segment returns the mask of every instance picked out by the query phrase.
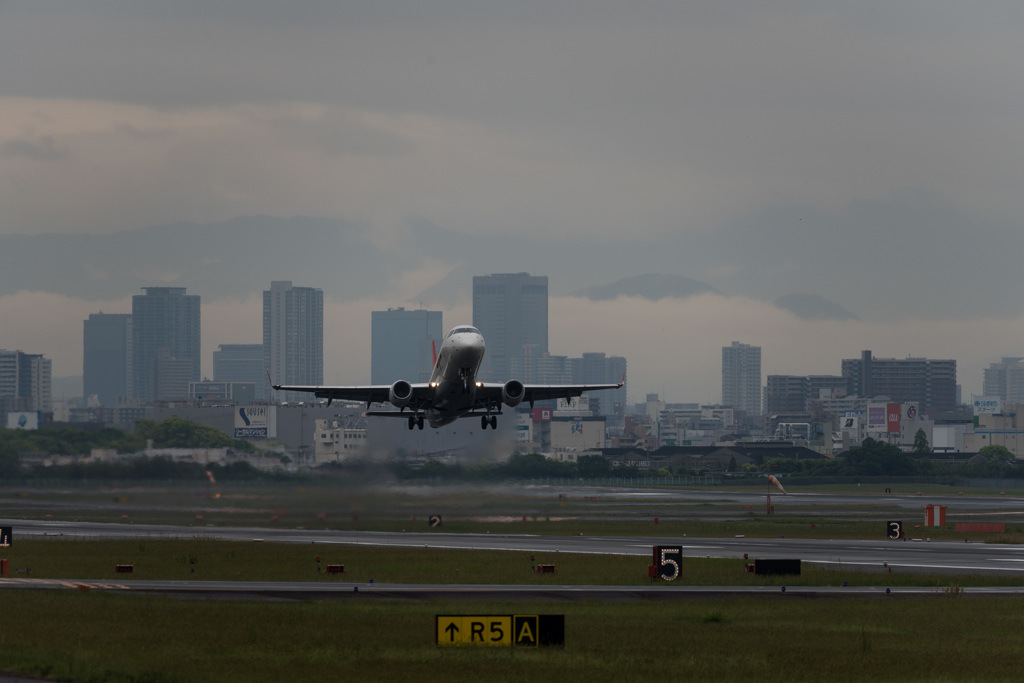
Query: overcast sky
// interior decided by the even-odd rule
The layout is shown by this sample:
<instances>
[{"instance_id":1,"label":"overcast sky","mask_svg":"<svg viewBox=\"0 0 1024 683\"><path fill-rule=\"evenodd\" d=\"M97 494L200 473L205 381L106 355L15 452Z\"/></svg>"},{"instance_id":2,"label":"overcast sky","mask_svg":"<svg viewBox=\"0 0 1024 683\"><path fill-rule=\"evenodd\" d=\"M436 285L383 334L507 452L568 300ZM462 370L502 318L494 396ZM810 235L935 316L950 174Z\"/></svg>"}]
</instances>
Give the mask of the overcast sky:
<instances>
[{"instance_id":1,"label":"overcast sky","mask_svg":"<svg viewBox=\"0 0 1024 683\"><path fill-rule=\"evenodd\" d=\"M629 301L582 307L591 315L568 325L577 303L553 301L551 335L565 355L597 350L628 356L633 400L656 390L675 400L719 400L720 348L736 340L763 346L764 374L839 373L839 360L871 347L878 356L957 358L964 390L981 392L981 368L1005 355L1024 355L1024 270L1018 267L1024 244L1024 4L1005 2L773 2L763 1L510 2L389 0L362 2L0 0L0 234L107 233L180 221L213 222L253 214L326 216L354 221L384 239L413 215L466 234L512 233L539 239L635 239L638 249L670 239L680 246L679 273L740 294L650 307ZM81 321L97 304L25 292L0 299L0 348L41 349L55 359L54 375L81 374ZM861 316L859 322L808 327L750 298L759 287L777 296L792 291L822 293ZM327 321L339 331L325 354L329 382L368 379L369 313L364 326ZM225 324L241 302L204 301L204 364L218 343L241 341L234 335L260 322ZM612 318L664 333L649 349L593 321ZM675 355L672 374L643 367L653 352ZM679 340L708 356L689 366ZM343 304L358 316L382 301ZM444 322L456 324L470 312L446 310Z\"/></svg>"}]
</instances>

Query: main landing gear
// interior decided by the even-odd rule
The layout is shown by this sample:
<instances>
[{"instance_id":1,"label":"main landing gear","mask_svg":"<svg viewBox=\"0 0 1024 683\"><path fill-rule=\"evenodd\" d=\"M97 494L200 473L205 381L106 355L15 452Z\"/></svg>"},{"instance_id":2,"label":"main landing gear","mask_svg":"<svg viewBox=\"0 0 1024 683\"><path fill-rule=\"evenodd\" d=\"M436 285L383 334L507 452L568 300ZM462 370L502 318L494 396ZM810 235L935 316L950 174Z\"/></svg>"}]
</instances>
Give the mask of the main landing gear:
<instances>
[{"instance_id":1,"label":"main landing gear","mask_svg":"<svg viewBox=\"0 0 1024 683\"><path fill-rule=\"evenodd\" d=\"M481 423L482 429L486 430L489 426L493 429L497 429L497 415L483 415L481 418Z\"/></svg>"},{"instance_id":2,"label":"main landing gear","mask_svg":"<svg viewBox=\"0 0 1024 683\"><path fill-rule=\"evenodd\" d=\"M424 427L424 417L421 415L410 415L408 419L408 430L413 430L415 426L421 431Z\"/></svg>"}]
</instances>

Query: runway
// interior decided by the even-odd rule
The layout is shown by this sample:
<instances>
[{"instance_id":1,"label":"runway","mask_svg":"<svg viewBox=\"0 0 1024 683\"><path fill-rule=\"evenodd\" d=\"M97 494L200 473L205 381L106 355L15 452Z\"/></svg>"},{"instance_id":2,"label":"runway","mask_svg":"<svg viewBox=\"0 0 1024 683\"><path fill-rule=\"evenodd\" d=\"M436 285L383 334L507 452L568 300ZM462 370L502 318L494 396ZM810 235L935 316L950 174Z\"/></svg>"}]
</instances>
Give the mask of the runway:
<instances>
[{"instance_id":1,"label":"runway","mask_svg":"<svg viewBox=\"0 0 1024 683\"><path fill-rule=\"evenodd\" d=\"M624 601L705 599L711 598L755 596L789 598L853 598L933 597L946 595L946 590L938 587L822 586L786 586L784 577L779 577L779 584L771 586L691 586L656 583L646 586L514 585L390 584L337 582L185 581L136 580L128 582L62 579L0 578L0 588L99 590L196 598L297 600L357 600L361 599L414 600L585 601L619 602ZM1024 587L969 587L961 589L961 595L968 597L1024 596Z\"/></svg>"},{"instance_id":2,"label":"runway","mask_svg":"<svg viewBox=\"0 0 1024 683\"><path fill-rule=\"evenodd\" d=\"M800 559L806 564L859 570L1002 574L1014 578L1024 574L1024 546L1002 544L918 541L878 541L722 538L712 539L589 537L556 537L483 533L447 533L435 531L397 532L285 529L210 526L202 528L152 524L76 522L43 520L0 520L0 525L13 525L15 537L58 537L74 539L169 539L198 538L248 542L264 542L318 545L346 545L510 551L551 556L561 553L649 556L653 545L683 545L683 556L746 559ZM287 589L248 584L225 591L292 592L326 591L324 584L298 585ZM161 582L151 590L199 590L200 582L181 582L178 589L173 582ZM392 594L442 590L436 587L391 587ZM491 587L489 591L517 594L528 589L513 587ZM443 592L474 592L481 588L444 586ZM615 590L598 586L590 590L604 594ZM146 584L132 581L133 591ZM354 592L356 586L350 585L347 590ZM371 589L380 592L380 584ZM572 591L585 590L577 586ZM664 586L652 590L664 591Z\"/></svg>"},{"instance_id":3,"label":"runway","mask_svg":"<svg viewBox=\"0 0 1024 683\"><path fill-rule=\"evenodd\" d=\"M245 527L180 527L163 525L100 523L28 520L0 520L0 525L15 527L15 536L60 536L72 538L205 538L238 541L258 541L305 544L329 544L515 551L527 553L573 553L648 556L653 545L682 544L686 557L743 558L789 558L823 566L886 570L890 567L908 570L950 573L1003 573L1024 575L1024 545L917 540L879 540L756 538L735 537L725 538L546 536L519 534L452 534L440 532L372 532L282 529L257 529Z\"/></svg>"}]
</instances>

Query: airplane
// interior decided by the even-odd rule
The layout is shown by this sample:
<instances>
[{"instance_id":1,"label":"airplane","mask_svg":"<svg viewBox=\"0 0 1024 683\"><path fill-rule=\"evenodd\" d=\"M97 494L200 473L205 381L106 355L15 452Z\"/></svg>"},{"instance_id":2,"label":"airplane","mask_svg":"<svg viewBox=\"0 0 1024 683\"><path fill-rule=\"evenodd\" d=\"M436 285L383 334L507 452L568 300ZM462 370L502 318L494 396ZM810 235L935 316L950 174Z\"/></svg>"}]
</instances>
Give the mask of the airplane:
<instances>
[{"instance_id":1,"label":"airplane","mask_svg":"<svg viewBox=\"0 0 1024 683\"><path fill-rule=\"evenodd\" d=\"M293 385L271 385L274 390L312 393L318 398L326 398L329 406L333 400L348 400L366 402L367 416L408 418L408 429L423 429L425 420L433 428L444 426L460 418L480 416L482 429L497 429L497 415L502 414L502 406L514 407L525 401L533 408L534 401L557 398L573 399L588 391L622 388L623 384L542 385L528 384L512 379L502 383L481 382L476 379L485 351L484 337L475 327L463 325L452 328L444 338L439 352L435 352L434 368L427 383L415 383L399 380L390 385L341 386ZM389 402L400 410L369 411L370 404Z\"/></svg>"}]
</instances>

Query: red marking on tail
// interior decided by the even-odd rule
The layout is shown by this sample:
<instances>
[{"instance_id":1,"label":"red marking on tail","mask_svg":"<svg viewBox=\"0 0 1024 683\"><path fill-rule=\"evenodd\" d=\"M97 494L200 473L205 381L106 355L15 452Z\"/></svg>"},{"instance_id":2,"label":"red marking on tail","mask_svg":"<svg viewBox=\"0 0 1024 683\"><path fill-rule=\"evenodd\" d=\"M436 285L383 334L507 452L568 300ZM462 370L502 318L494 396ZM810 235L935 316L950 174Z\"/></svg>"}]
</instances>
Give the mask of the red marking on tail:
<instances>
[{"instance_id":1,"label":"red marking on tail","mask_svg":"<svg viewBox=\"0 0 1024 683\"><path fill-rule=\"evenodd\" d=\"M433 364L436 365L437 361L437 357L436 344L435 340L431 339L432 346Z\"/></svg>"}]
</instances>

